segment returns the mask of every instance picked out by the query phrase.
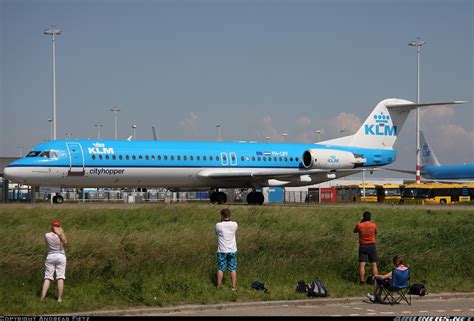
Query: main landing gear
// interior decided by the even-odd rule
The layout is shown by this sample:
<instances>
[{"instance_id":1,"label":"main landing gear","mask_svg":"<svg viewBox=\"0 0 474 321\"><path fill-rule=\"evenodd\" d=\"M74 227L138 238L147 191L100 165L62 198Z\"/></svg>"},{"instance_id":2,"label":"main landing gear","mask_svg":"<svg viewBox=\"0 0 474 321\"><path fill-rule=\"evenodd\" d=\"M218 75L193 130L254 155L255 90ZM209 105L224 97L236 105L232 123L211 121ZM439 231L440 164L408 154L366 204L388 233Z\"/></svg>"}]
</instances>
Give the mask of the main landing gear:
<instances>
[{"instance_id":1,"label":"main landing gear","mask_svg":"<svg viewBox=\"0 0 474 321\"><path fill-rule=\"evenodd\" d=\"M264 202L264 197L263 193L255 191L251 191L247 196L247 203L251 205L262 205Z\"/></svg>"},{"instance_id":2,"label":"main landing gear","mask_svg":"<svg viewBox=\"0 0 474 321\"><path fill-rule=\"evenodd\" d=\"M211 203L216 204L223 204L227 202L227 196L225 193L217 191L215 191L210 194L210 199Z\"/></svg>"}]
</instances>

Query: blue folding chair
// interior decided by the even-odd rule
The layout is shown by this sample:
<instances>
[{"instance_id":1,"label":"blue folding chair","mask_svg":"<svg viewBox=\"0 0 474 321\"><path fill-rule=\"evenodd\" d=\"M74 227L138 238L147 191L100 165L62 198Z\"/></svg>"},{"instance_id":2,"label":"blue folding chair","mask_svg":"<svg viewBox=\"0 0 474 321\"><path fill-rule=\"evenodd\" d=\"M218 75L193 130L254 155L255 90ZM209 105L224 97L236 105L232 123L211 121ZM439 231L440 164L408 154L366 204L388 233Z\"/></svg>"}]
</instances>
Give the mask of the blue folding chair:
<instances>
[{"instance_id":1,"label":"blue folding chair","mask_svg":"<svg viewBox=\"0 0 474 321\"><path fill-rule=\"evenodd\" d=\"M410 284L410 270L409 268L402 270L394 268L392 271L392 277L390 281L388 286L381 285L382 291L382 302L388 302L392 305L396 303L398 304L403 300L411 306L411 293L409 292Z\"/></svg>"}]
</instances>

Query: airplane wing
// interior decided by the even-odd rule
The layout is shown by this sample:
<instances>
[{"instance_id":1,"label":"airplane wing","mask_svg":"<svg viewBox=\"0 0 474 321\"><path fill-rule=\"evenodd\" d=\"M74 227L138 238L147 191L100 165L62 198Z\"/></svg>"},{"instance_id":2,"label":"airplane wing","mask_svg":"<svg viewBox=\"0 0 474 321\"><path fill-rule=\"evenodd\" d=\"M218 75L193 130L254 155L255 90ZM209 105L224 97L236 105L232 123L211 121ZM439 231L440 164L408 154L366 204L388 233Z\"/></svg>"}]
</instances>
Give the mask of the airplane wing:
<instances>
[{"instance_id":1,"label":"airplane wing","mask_svg":"<svg viewBox=\"0 0 474 321\"><path fill-rule=\"evenodd\" d=\"M268 186L290 186L294 183L298 183L298 186L315 184L334 179L358 173L364 169L359 168L357 169L334 170L330 171L318 169L280 169L282 170L274 169L250 170L230 169L207 169L199 172L198 176L203 179L237 181L245 181L250 184L254 182Z\"/></svg>"}]
</instances>

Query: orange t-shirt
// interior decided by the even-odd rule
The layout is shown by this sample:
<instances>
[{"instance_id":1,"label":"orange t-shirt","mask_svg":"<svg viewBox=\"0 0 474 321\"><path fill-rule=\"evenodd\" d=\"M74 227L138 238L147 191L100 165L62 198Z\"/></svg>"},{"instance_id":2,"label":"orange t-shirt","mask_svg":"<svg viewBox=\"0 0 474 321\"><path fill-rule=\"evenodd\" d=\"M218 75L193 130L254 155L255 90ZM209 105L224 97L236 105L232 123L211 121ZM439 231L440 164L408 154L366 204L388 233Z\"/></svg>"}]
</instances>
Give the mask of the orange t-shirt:
<instances>
[{"instance_id":1,"label":"orange t-shirt","mask_svg":"<svg viewBox=\"0 0 474 321\"><path fill-rule=\"evenodd\" d=\"M377 233L377 225L374 223L370 221L366 221L364 222L358 223L356 226L356 230L358 231L359 235L359 244L375 244L375 237Z\"/></svg>"}]
</instances>

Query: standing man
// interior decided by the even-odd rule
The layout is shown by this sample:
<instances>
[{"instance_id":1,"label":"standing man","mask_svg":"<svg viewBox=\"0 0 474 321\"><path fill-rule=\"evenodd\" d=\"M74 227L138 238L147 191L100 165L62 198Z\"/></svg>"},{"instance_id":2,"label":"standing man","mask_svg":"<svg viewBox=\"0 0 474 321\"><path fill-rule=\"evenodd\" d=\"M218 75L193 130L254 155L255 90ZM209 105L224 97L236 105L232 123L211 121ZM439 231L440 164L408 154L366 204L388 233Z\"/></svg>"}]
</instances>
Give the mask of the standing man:
<instances>
[{"instance_id":1,"label":"standing man","mask_svg":"<svg viewBox=\"0 0 474 321\"><path fill-rule=\"evenodd\" d=\"M221 222L217 223L215 227L215 231L217 236L217 241L218 245L217 254L218 267L217 276L217 288L221 288L224 273L226 269L231 272L232 289L234 292L236 288L237 268L237 255L236 232L238 228L238 223L230 220L230 211L228 208L221 210Z\"/></svg>"},{"instance_id":2,"label":"standing man","mask_svg":"<svg viewBox=\"0 0 474 321\"><path fill-rule=\"evenodd\" d=\"M365 282L365 266L368 259L371 265L371 269L372 277L378 274L377 264L378 260L378 256L376 250L376 244L375 237L377 234L377 225L371 221L371 213L366 210L363 214L363 218L360 223L357 224L354 229L354 233L359 233L359 277L360 279L359 284L364 286Z\"/></svg>"}]
</instances>

